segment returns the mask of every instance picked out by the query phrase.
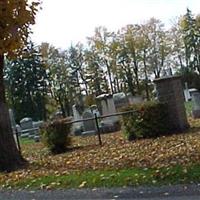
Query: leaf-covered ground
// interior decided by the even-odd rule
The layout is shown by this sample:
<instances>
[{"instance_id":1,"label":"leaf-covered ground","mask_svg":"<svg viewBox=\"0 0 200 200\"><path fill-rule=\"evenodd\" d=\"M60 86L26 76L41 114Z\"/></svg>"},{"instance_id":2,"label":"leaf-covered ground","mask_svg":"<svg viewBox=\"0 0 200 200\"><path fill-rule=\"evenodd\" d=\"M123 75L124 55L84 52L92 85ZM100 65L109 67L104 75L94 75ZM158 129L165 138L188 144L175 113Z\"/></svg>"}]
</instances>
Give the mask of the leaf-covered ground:
<instances>
[{"instance_id":1,"label":"leaf-covered ground","mask_svg":"<svg viewBox=\"0 0 200 200\"><path fill-rule=\"evenodd\" d=\"M129 142L123 136L121 132L117 132L115 133L102 135L103 146L98 146L98 140L96 136L84 137L73 137L73 145L70 151L63 154L55 155L50 155L46 148L40 143L26 143L22 145L22 154L30 162L28 168L7 174L0 174L0 184L8 185L10 181L17 181L21 179L52 175L59 176L69 174L73 171L79 171L79 172L91 170L123 169L138 168L160 168L180 165L185 166L192 164L200 164L200 120L190 120L191 125L191 129L187 132L166 137L162 137L155 139L146 139Z\"/></svg>"}]
</instances>

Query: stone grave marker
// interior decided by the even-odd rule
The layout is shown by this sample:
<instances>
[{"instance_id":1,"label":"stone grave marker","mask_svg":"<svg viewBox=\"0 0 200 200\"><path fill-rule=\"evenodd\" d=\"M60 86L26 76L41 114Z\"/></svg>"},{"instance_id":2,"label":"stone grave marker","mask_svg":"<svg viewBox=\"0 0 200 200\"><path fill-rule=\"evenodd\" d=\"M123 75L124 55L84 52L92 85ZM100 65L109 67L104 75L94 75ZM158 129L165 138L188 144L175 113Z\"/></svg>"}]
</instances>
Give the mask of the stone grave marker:
<instances>
[{"instance_id":1,"label":"stone grave marker","mask_svg":"<svg viewBox=\"0 0 200 200\"><path fill-rule=\"evenodd\" d=\"M188 128L189 128L189 124L187 120L187 117L184 104L184 97L182 85L180 76L172 76L168 77L160 78L153 80L156 85L156 92L158 101L168 104L168 108L171 127L170 127L172 131L183 131Z\"/></svg>"},{"instance_id":2,"label":"stone grave marker","mask_svg":"<svg viewBox=\"0 0 200 200\"><path fill-rule=\"evenodd\" d=\"M198 92L196 92L192 94L192 114L194 118L200 118L200 93Z\"/></svg>"},{"instance_id":3,"label":"stone grave marker","mask_svg":"<svg viewBox=\"0 0 200 200\"><path fill-rule=\"evenodd\" d=\"M95 98L100 102L101 110L101 115L105 116L108 115L117 113L116 107L114 102L113 95L107 94L103 94ZM100 127L102 132L104 133L108 132L112 132L118 129L119 116L111 116L110 117L106 117L101 120Z\"/></svg>"},{"instance_id":4,"label":"stone grave marker","mask_svg":"<svg viewBox=\"0 0 200 200\"><path fill-rule=\"evenodd\" d=\"M29 129L33 129L34 128L33 126L33 122L31 118L23 118L20 122L20 127L21 125L22 132L25 130ZM23 133L21 135L21 137L28 137L33 138L35 134L35 131L29 131L25 133Z\"/></svg>"},{"instance_id":5,"label":"stone grave marker","mask_svg":"<svg viewBox=\"0 0 200 200\"><path fill-rule=\"evenodd\" d=\"M73 131L75 135L81 135L83 124L83 122L75 122L77 123L73 123ZM76 107L76 105L73 105L72 108L73 113L73 117L74 121L78 120L82 120L83 118L79 112Z\"/></svg>"},{"instance_id":6,"label":"stone grave marker","mask_svg":"<svg viewBox=\"0 0 200 200\"><path fill-rule=\"evenodd\" d=\"M116 113L117 112L116 109L115 104L113 98L113 96L109 94L103 94L97 97L95 98L100 101L102 113L103 116ZM108 117L103 119L104 123L111 124L113 124L119 120L120 119L116 116L111 116L113 117Z\"/></svg>"},{"instance_id":7,"label":"stone grave marker","mask_svg":"<svg viewBox=\"0 0 200 200\"><path fill-rule=\"evenodd\" d=\"M14 117L13 110L11 109L9 109L9 116L11 124L13 134L17 148L19 149L19 147L17 141L17 136L16 133L17 135L16 130L16 123Z\"/></svg>"},{"instance_id":8,"label":"stone grave marker","mask_svg":"<svg viewBox=\"0 0 200 200\"><path fill-rule=\"evenodd\" d=\"M93 120L83 121L83 124L84 132L82 132L82 135L94 135L96 132L96 124L95 119L91 119ZM83 119L95 118L94 117L94 116L92 112L88 110L87 110L83 113L83 117L82 115Z\"/></svg>"},{"instance_id":9,"label":"stone grave marker","mask_svg":"<svg viewBox=\"0 0 200 200\"><path fill-rule=\"evenodd\" d=\"M117 93L113 94L113 99L116 110L118 111L122 108L128 105L129 105L128 99L125 93L123 92L119 93Z\"/></svg>"}]
</instances>

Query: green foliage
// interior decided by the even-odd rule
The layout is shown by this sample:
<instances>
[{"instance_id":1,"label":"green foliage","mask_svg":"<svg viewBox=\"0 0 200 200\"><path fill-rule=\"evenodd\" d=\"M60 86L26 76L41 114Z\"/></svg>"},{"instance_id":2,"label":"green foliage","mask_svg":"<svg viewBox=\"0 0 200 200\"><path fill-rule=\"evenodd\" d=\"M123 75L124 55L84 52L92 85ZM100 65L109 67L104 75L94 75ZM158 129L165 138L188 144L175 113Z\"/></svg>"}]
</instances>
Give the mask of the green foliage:
<instances>
[{"instance_id":1,"label":"green foliage","mask_svg":"<svg viewBox=\"0 0 200 200\"><path fill-rule=\"evenodd\" d=\"M185 102L185 104L186 114L189 116L193 115L192 114L192 110L193 104L192 106L192 101L187 101L189 102Z\"/></svg>"},{"instance_id":2,"label":"green foliage","mask_svg":"<svg viewBox=\"0 0 200 200\"><path fill-rule=\"evenodd\" d=\"M75 46L71 46L68 50L64 51L56 48L47 43L42 43L40 47L40 51L42 56L42 59L48 69L49 80L48 80L51 92L51 96L56 102L60 109L62 113L63 117L72 115L72 110L71 108L73 104L79 104L82 99L82 87L80 86L81 82L85 83L83 74L82 69L83 59L82 46L78 44Z\"/></svg>"},{"instance_id":3,"label":"green foliage","mask_svg":"<svg viewBox=\"0 0 200 200\"><path fill-rule=\"evenodd\" d=\"M103 65L100 57L98 52L96 52L94 47L91 47L91 50L85 50L85 66L86 64L85 73L85 78L87 83L88 93L89 93L93 96L97 96L103 93L108 93L109 91L108 86L108 82L106 78L104 70L102 66Z\"/></svg>"},{"instance_id":4,"label":"green foliage","mask_svg":"<svg viewBox=\"0 0 200 200\"><path fill-rule=\"evenodd\" d=\"M198 71L199 74L200 72L200 68L199 53L200 39L199 22L199 18L197 17L195 18L192 13L188 8L187 11L185 15L183 17L180 24L181 29L182 33L183 40L185 48L185 53L186 59L185 57L186 63L186 67L190 68L193 71Z\"/></svg>"},{"instance_id":5,"label":"green foliage","mask_svg":"<svg viewBox=\"0 0 200 200\"><path fill-rule=\"evenodd\" d=\"M122 120L122 130L128 140L132 140L138 138L149 138L156 137L162 135L167 134L171 132L170 128L168 112L167 105L162 103L156 102L144 102L146 103L132 105L127 107L122 110L125 111L135 110L135 112L130 114L123 115Z\"/></svg>"},{"instance_id":6,"label":"green foliage","mask_svg":"<svg viewBox=\"0 0 200 200\"><path fill-rule=\"evenodd\" d=\"M200 90L200 75L196 72L192 70L185 67L185 68L182 69L177 72L178 75L181 75L181 78L183 87L185 87L185 82L187 82L189 88L195 88L199 90Z\"/></svg>"},{"instance_id":7,"label":"green foliage","mask_svg":"<svg viewBox=\"0 0 200 200\"><path fill-rule=\"evenodd\" d=\"M30 117L34 120L42 120L46 119L46 109L45 107L47 99L46 99L48 88L47 83L48 85L46 70L41 60L41 57L39 53L37 48L31 43L24 49L24 53L19 59L11 60L7 61L5 71L5 77L7 92L7 97L11 107L13 108L15 112L16 120L19 121L25 117Z\"/></svg>"},{"instance_id":8,"label":"green foliage","mask_svg":"<svg viewBox=\"0 0 200 200\"><path fill-rule=\"evenodd\" d=\"M67 119L58 119L51 122L47 122L42 128L41 130L42 140L44 144L48 147L51 152L55 154L65 152L67 148L71 143L71 140L69 136L71 127L70 118L65 118Z\"/></svg>"}]
</instances>

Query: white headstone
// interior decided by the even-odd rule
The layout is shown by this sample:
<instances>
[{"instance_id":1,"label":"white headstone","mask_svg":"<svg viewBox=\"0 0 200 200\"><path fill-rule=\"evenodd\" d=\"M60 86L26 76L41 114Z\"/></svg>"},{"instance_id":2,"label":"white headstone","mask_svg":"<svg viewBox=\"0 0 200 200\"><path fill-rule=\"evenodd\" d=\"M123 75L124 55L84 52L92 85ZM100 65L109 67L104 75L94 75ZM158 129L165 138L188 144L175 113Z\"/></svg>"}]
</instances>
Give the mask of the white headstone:
<instances>
[{"instance_id":1,"label":"white headstone","mask_svg":"<svg viewBox=\"0 0 200 200\"><path fill-rule=\"evenodd\" d=\"M33 128L33 122L31 118L22 118L24 119L20 120L20 125L22 129L22 130L31 129Z\"/></svg>"},{"instance_id":2,"label":"white headstone","mask_svg":"<svg viewBox=\"0 0 200 200\"><path fill-rule=\"evenodd\" d=\"M89 131L96 130L95 120L93 119L87 121L83 121L84 131ZM86 110L83 114L83 119L87 119L94 118L94 116L92 112L88 110Z\"/></svg>"},{"instance_id":3,"label":"white headstone","mask_svg":"<svg viewBox=\"0 0 200 200\"><path fill-rule=\"evenodd\" d=\"M102 113L103 116L107 115L114 114L117 112L116 109L113 98L113 96L108 94L104 94L97 97L97 99L99 99L101 103ZM118 121L119 120L117 116L110 116L112 117L108 117L103 119L104 123L110 123L112 124Z\"/></svg>"},{"instance_id":4,"label":"white headstone","mask_svg":"<svg viewBox=\"0 0 200 200\"><path fill-rule=\"evenodd\" d=\"M72 108L73 115L73 119L74 121L78 120L82 120L82 117L76 108L76 105L73 105ZM75 122L77 123L73 123L73 131L75 134L77 130L80 131L82 126L83 126L83 122Z\"/></svg>"},{"instance_id":5,"label":"white headstone","mask_svg":"<svg viewBox=\"0 0 200 200\"><path fill-rule=\"evenodd\" d=\"M123 107L127 106L129 104L128 99L125 93L123 92L119 93L117 93L113 94L113 98L116 110L119 110Z\"/></svg>"},{"instance_id":6,"label":"white headstone","mask_svg":"<svg viewBox=\"0 0 200 200\"><path fill-rule=\"evenodd\" d=\"M16 130L17 130L16 123L14 117L13 110L11 109L9 109L9 115L12 129L13 133L13 134L17 148L19 149L17 141L17 136L16 133L17 135Z\"/></svg>"},{"instance_id":7,"label":"white headstone","mask_svg":"<svg viewBox=\"0 0 200 200\"><path fill-rule=\"evenodd\" d=\"M34 130L30 130L34 128L33 125L33 123L32 118L28 118L28 117L26 118L22 118L24 119L20 120L20 124L22 131L22 133L21 135L22 137L26 137L33 138L36 133ZM25 131L27 132L23 132L23 131Z\"/></svg>"},{"instance_id":8,"label":"white headstone","mask_svg":"<svg viewBox=\"0 0 200 200\"><path fill-rule=\"evenodd\" d=\"M192 111L194 119L195 118L200 118L200 93L198 92L196 92L192 94L192 100L193 106Z\"/></svg>"}]
</instances>

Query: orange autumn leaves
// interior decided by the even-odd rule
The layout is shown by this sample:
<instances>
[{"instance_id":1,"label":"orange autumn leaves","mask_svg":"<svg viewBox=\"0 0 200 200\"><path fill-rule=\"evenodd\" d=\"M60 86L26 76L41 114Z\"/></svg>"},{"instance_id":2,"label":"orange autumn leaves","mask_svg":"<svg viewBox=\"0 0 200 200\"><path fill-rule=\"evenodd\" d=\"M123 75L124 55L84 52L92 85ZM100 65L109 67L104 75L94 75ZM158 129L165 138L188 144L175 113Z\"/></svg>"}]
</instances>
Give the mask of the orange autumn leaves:
<instances>
[{"instance_id":1,"label":"orange autumn leaves","mask_svg":"<svg viewBox=\"0 0 200 200\"><path fill-rule=\"evenodd\" d=\"M27 41L28 37L31 32L31 27L35 22L35 17L38 10L40 4L39 0L30 1L26 0L1 0L0 3L0 55L7 54L10 56L12 56L27 43Z\"/></svg>"},{"instance_id":2,"label":"orange autumn leaves","mask_svg":"<svg viewBox=\"0 0 200 200\"><path fill-rule=\"evenodd\" d=\"M164 167L166 168L177 165L186 166L192 164L200 164L200 120L195 120L192 122L195 127L186 133L178 134L166 137L162 137L155 139L143 139L131 142L126 141L121 132L102 135L103 146L102 147L98 145L98 141L96 136L84 137L74 137L72 149L65 153L52 156L44 147L41 143L25 144L22 147L24 157L28 160L30 164L27 169L21 170L0 176L0 182L7 181L18 181L19 179L32 178L38 178L41 176L53 175L57 176L70 174L73 171L77 171L81 172L89 170L116 169L126 169L135 167L144 168L160 168Z\"/></svg>"}]
</instances>

